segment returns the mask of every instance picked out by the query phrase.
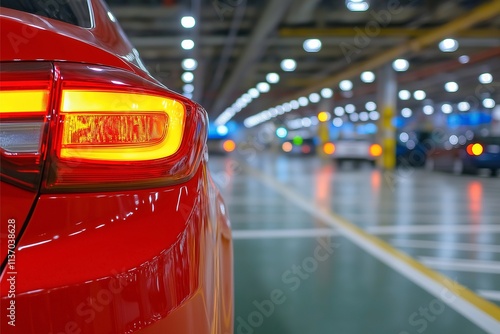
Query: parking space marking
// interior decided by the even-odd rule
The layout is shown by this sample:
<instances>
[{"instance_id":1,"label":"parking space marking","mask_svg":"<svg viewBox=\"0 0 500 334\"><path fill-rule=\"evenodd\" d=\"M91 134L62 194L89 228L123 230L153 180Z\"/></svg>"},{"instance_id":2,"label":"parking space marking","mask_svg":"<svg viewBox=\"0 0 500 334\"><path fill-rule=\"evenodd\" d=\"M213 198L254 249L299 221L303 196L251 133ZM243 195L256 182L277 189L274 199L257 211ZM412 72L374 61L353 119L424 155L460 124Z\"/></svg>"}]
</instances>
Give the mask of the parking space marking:
<instances>
[{"instance_id":1,"label":"parking space marking","mask_svg":"<svg viewBox=\"0 0 500 334\"><path fill-rule=\"evenodd\" d=\"M332 213L329 208L320 207L293 189L277 181L272 177L245 164L244 168L246 172L296 205L335 229L342 235L373 256L434 296L441 299L452 308L488 333L495 334L500 333L500 307L480 297L462 285L432 270L413 258L399 251L382 240L340 217ZM454 298L442 298L443 293L447 294Z\"/></svg>"},{"instance_id":2,"label":"parking space marking","mask_svg":"<svg viewBox=\"0 0 500 334\"><path fill-rule=\"evenodd\" d=\"M483 273L496 274L500 274L500 262L496 261L472 260L468 259L446 258L441 258L420 256L419 259L422 263L429 267L439 270L446 270L457 271L470 272Z\"/></svg>"},{"instance_id":3,"label":"parking space marking","mask_svg":"<svg viewBox=\"0 0 500 334\"><path fill-rule=\"evenodd\" d=\"M463 224L461 225L404 225L382 226L367 226L365 230L371 234L381 235L390 234L428 234L441 233L445 234L454 233L458 234L463 233L500 233L500 224L470 225Z\"/></svg>"},{"instance_id":4,"label":"parking space marking","mask_svg":"<svg viewBox=\"0 0 500 334\"><path fill-rule=\"evenodd\" d=\"M500 253L500 246L491 244L473 243L452 243L444 241L415 240L405 239L393 239L389 242L394 246L405 248L433 249L448 249L460 251L488 252Z\"/></svg>"},{"instance_id":5,"label":"parking space marking","mask_svg":"<svg viewBox=\"0 0 500 334\"><path fill-rule=\"evenodd\" d=\"M489 300L495 301L499 301L500 303L500 291L488 290L479 290L477 291L479 295Z\"/></svg>"},{"instance_id":6,"label":"parking space marking","mask_svg":"<svg viewBox=\"0 0 500 334\"><path fill-rule=\"evenodd\" d=\"M340 234L334 230L330 228L325 228L321 229L296 229L264 230L233 230L232 235L234 239L251 239L274 238L314 238L328 236L337 236Z\"/></svg>"}]
</instances>

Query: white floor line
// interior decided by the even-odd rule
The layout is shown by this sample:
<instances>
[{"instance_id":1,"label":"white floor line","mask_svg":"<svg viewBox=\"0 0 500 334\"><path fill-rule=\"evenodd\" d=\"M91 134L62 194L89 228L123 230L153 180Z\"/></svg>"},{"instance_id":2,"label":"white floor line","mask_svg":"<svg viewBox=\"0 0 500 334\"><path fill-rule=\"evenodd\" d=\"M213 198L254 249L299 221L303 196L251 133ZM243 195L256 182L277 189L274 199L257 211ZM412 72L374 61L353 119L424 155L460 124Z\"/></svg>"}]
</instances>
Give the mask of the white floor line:
<instances>
[{"instance_id":1,"label":"white floor line","mask_svg":"<svg viewBox=\"0 0 500 334\"><path fill-rule=\"evenodd\" d=\"M360 234L350 229L346 228L344 223L327 211L313 204L309 200L292 189L282 184L266 174L256 170L249 166L245 166L247 172L266 185L273 189L278 193L317 218L322 220L327 224L338 229L339 233L347 238L361 248L428 292L439 299L446 287L410 264L395 256L387 250L375 243L370 241ZM491 334L496 334L500 333L500 322L457 293L452 293L448 290L448 294L452 294L455 299L450 299L444 300L448 305L482 329Z\"/></svg>"},{"instance_id":2,"label":"white floor line","mask_svg":"<svg viewBox=\"0 0 500 334\"><path fill-rule=\"evenodd\" d=\"M367 226L366 231L372 234L378 235L393 234L418 234L449 233L473 233L471 234L480 233L500 233L500 224L472 225L460 224L462 225L402 225L380 226Z\"/></svg>"},{"instance_id":3,"label":"white floor line","mask_svg":"<svg viewBox=\"0 0 500 334\"><path fill-rule=\"evenodd\" d=\"M439 270L446 270L466 272L486 273L493 274L500 274L500 262L496 261L473 260L465 259L446 258L426 257L419 257L419 260L427 266Z\"/></svg>"},{"instance_id":4,"label":"white floor line","mask_svg":"<svg viewBox=\"0 0 500 334\"><path fill-rule=\"evenodd\" d=\"M500 253L500 246L496 245L489 244L473 243L457 243L445 241L418 240L401 239L393 239L389 242L395 246L405 248L432 249L448 249L460 251L487 252Z\"/></svg>"},{"instance_id":5,"label":"white floor line","mask_svg":"<svg viewBox=\"0 0 500 334\"><path fill-rule=\"evenodd\" d=\"M484 298L493 301L499 301L500 303L500 291L488 290L478 290L477 293Z\"/></svg>"},{"instance_id":6,"label":"white floor line","mask_svg":"<svg viewBox=\"0 0 500 334\"><path fill-rule=\"evenodd\" d=\"M338 234L336 231L330 228L324 229L294 229L254 230L233 230L232 234L234 239L252 239L275 238L312 238L328 236L337 236Z\"/></svg>"}]
</instances>

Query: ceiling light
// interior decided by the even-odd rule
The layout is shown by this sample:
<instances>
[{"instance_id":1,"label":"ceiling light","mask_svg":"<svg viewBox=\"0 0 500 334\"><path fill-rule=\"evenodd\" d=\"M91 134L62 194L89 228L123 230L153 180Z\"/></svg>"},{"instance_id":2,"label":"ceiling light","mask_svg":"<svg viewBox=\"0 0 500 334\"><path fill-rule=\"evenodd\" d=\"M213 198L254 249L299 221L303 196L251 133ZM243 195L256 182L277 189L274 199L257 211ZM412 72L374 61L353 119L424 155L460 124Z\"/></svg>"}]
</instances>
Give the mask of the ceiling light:
<instances>
[{"instance_id":1,"label":"ceiling light","mask_svg":"<svg viewBox=\"0 0 500 334\"><path fill-rule=\"evenodd\" d=\"M186 39L182 41L181 44L182 49L186 50L190 50L193 49L195 44L193 40L189 39Z\"/></svg>"},{"instance_id":2,"label":"ceiling light","mask_svg":"<svg viewBox=\"0 0 500 334\"><path fill-rule=\"evenodd\" d=\"M441 106L441 111L446 114L450 114L453 110L453 108L450 104L446 103Z\"/></svg>"},{"instance_id":3,"label":"ceiling light","mask_svg":"<svg viewBox=\"0 0 500 334\"><path fill-rule=\"evenodd\" d=\"M401 113L404 118L408 118L412 116L412 110L409 108L403 108L401 111Z\"/></svg>"},{"instance_id":4,"label":"ceiling light","mask_svg":"<svg viewBox=\"0 0 500 334\"><path fill-rule=\"evenodd\" d=\"M284 59L283 61L282 59L281 66L282 70L285 71L290 72L295 70L297 66L296 61L292 59Z\"/></svg>"},{"instance_id":5,"label":"ceiling light","mask_svg":"<svg viewBox=\"0 0 500 334\"><path fill-rule=\"evenodd\" d=\"M189 16L185 16L181 18L181 25L185 28L190 29L188 28L192 28L195 26L196 22L194 18L195 17Z\"/></svg>"},{"instance_id":6,"label":"ceiling light","mask_svg":"<svg viewBox=\"0 0 500 334\"><path fill-rule=\"evenodd\" d=\"M299 105L303 107L307 106L309 104L309 100L305 97L300 97L298 100Z\"/></svg>"},{"instance_id":7,"label":"ceiling light","mask_svg":"<svg viewBox=\"0 0 500 334\"><path fill-rule=\"evenodd\" d=\"M469 111L470 109L470 105L469 103L464 101L465 102L459 102L457 106L459 111L464 112Z\"/></svg>"},{"instance_id":8,"label":"ceiling light","mask_svg":"<svg viewBox=\"0 0 500 334\"><path fill-rule=\"evenodd\" d=\"M371 101L370 101L365 104L365 108L369 111L373 111L376 110L377 106L375 102Z\"/></svg>"},{"instance_id":9,"label":"ceiling light","mask_svg":"<svg viewBox=\"0 0 500 334\"><path fill-rule=\"evenodd\" d=\"M343 107L339 106L338 106L334 108L334 114L339 117L344 115L345 111Z\"/></svg>"},{"instance_id":10,"label":"ceiling light","mask_svg":"<svg viewBox=\"0 0 500 334\"><path fill-rule=\"evenodd\" d=\"M366 71L361 73L360 77L362 81L362 82L366 83L370 83L374 82L375 78L375 74L373 72L369 71Z\"/></svg>"},{"instance_id":11,"label":"ceiling light","mask_svg":"<svg viewBox=\"0 0 500 334\"><path fill-rule=\"evenodd\" d=\"M282 104L282 107L285 112L290 112L292 109L291 103L285 102L286 103Z\"/></svg>"},{"instance_id":12,"label":"ceiling light","mask_svg":"<svg viewBox=\"0 0 500 334\"><path fill-rule=\"evenodd\" d=\"M422 90L416 90L413 95L415 99L420 101L425 99L426 97L426 93Z\"/></svg>"},{"instance_id":13,"label":"ceiling light","mask_svg":"<svg viewBox=\"0 0 500 334\"><path fill-rule=\"evenodd\" d=\"M359 114L359 119L362 121L367 121L369 120L369 116L368 112L364 111L360 113Z\"/></svg>"},{"instance_id":14,"label":"ceiling light","mask_svg":"<svg viewBox=\"0 0 500 334\"><path fill-rule=\"evenodd\" d=\"M190 84L185 84L183 87L183 91L186 93L193 93L194 89L194 85Z\"/></svg>"},{"instance_id":15,"label":"ceiling light","mask_svg":"<svg viewBox=\"0 0 500 334\"><path fill-rule=\"evenodd\" d=\"M279 82L280 78L280 76L276 73L268 73L266 76L266 80L271 84L275 84Z\"/></svg>"},{"instance_id":16,"label":"ceiling light","mask_svg":"<svg viewBox=\"0 0 500 334\"><path fill-rule=\"evenodd\" d=\"M244 94L243 94L241 98L248 104L249 103L252 101L252 98L250 94L246 93Z\"/></svg>"},{"instance_id":17,"label":"ceiling light","mask_svg":"<svg viewBox=\"0 0 500 334\"><path fill-rule=\"evenodd\" d=\"M226 125L221 125L217 126L216 130L218 135L223 136L227 135L229 131Z\"/></svg>"},{"instance_id":18,"label":"ceiling light","mask_svg":"<svg viewBox=\"0 0 500 334\"><path fill-rule=\"evenodd\" d=\"M321 98L319 94L315 93L311 93L309 96L309 101L312 103L317 103L319 102Z\"/></svg>"},{"instance_id":19,"label":"ceiling light","mask_svg":"<svg viewBox=\"0 0 500 334\"><path fill-rule=\"evenodd\" d=\"M480 83L483 84L488 84L492 83L493 79L492 75L489 73L482 73L478 78Z\"/></svg>"},{"instance_id":20,"label":"ceiling light","mask_svg":"<svg viewBox=\"0 0 500 334\"><path fill-rule=\"evenodd\" d=\"M439 49L443 52L453 52L457 50L459 46L459 44L456 39L448 38L443 40L439 43Z\"/></svg>"},{"instance_id":21,"label":"ceiling light","mask_svg":"<svg viewBox=\"0 0 500 334\"><path fill-rule=\"evenodd\" d=\"M470 57L466 55L463 55L459 57L458 60L461 64L465 64L469 62L470 61Z\"/></svg>"},{"instance_id":22,"label":"ceiling light","mask_svg":"<svg viewBox=\"0 0 500 334\"><path fill-rule=\"evenodd\" d=\"M252 88L248 90L248 94L254 99L259 97L260 95L260 94L259 90L255 88Z\"/></svg>"},{"instance_id":23,"label":"ceiling light","mask_svg":"<svg viewBox=\"0 0 500 334\"><path fill-rule=\"evenodd\" d=\"M346 5L349 10L355 12L367 11L369 9L369 5L367 2L363 1L358 1L346 0Z\"/></svg>"},{"instance_id":24,"label":"ceiling light","mask_svg":"<svg viewBox=\"0 0 500 334\"><path fill-rule=\"evenodd\" d=\"M261 93L265 93L269 92L270 89L270 85L266 82L259 82L256 87L259 92Z\"/></svg>"},{"instance_id":25,"label":"ceiling light","mask_svg":"<svg viewBox=\"0 0 500 334\"><path fill-rule=\"evenodd\" d=\"M359 121L359 115L357 113L353 113L349 115L349 119L353 122L355 122Z\"/></svg>"},{"instance_id":26,"label":"ceiling light","mask_svg":"<svg viewBox=\"0 0 500 334\"><path fill-rule=\"evenodd\" d=\"M423 108L423 113L427 115L432 115L434 112L434 107L430 105L425 105Z\"/></svg>"},{"instance_id":27,"label":"ceiling light","mask_svg":"<svg viewBox=\"0 0 500 334\"><path fill-rule=\"evenodd\" d=\"M343 121L342 119L337 117L338 118L335 118L332 122L332 124L336 127L341 127L343 125Z\"/></svg>"},{"instance_id":28,"label":"ceiling light","mask_svg":"<svg viewBox=\"0 0 500 334\"><path fill-rule=\"evenodd\" d=\"M345 110L347 113L351 113L355 112L356 109L354 105L352 104L348 104L345 106Z\"/></svg>"},{"instance_id":29,"label":"ceiling light","mask_svg":"<svg viewBox=\"0 0 500 334\"><path fill-rule=\"evenodd\" d=\"M187 58L182 61L182 68L187 71L191 71L196 69L198 64L196 60L191 58Z\"/></svg>"},{"instance_id":30,"label":"ceiling light","mask_svg":"<svg viewBox=\"0 0 500 334\"><path fill-rule=\"evenodd\" d=\"M343 91L348 91L352 90L353 86L353 85L352 81L348 80L342 80L339 84L339 88Z\"/></svg>"},{"instance_id":31,"label":"ceiling light","mask_svg":"<svg viewBox=\"0 0 500 334\"><path fill-rule=\"evenodd\" d=\"M194 78L194 74L191 72L184 72L181 77L181 78L184 83L189 83L193 82Z\"/></svg>"},{"instance_id":32,"label":"ceiling light","mask_svg":"<svg viewBox=\"0 0 500 334\"><path fill-rule=\"evenodd\" d=\"M494 108L496 104L494 100L491 98L485 98L482 102L482 103L485 108L490 108L488 109Z\"/></svg>"},{"instance_id":33,"label":"ceiling light","mask_svg":"<svg viewBox=\"0 0 500 334\"><path fill-rule=\"evenodd\" d=\"M369 113L369 117L372 121L376 121L379 120L380 116L380 113L377 111L372 111Z\"/></svg>"},{"instance_id":34,"label":"ceiling light","mask_svg":"<svg viewBox=\"0 0 500 334\"><path fill-rule=\"evenodd\" d=\"M399 98L402 100L409 100L411 96L411 93L407 90L400 90L398 94Z\"/></svg>"},{"instance_id":35,"label":"ceiling light","mask_svg":"<svg viewBox=\"0 0 500 334\"><path fill-rule=\"evenodd\" d=\"M403 72L409 69L409 62L405 59L397 59L393 61L392 65L393 69L399 72Z\"/></svg>"},{"instance_id":36,"label":"ceiling light","mask_svg":"<svg viewBox=\"0 0 500 334\"><path fill-rule=\"evenodd\" d=\"M331 98L333 95L333 90L329 88L323 88L321 91L321 96L326 99Z\"/></svg>"},{"instance_id":37,"label":"ceiling light","mask_svg":"<svg viewBox=\"0 0 500 334\"><path fill-rule=\"evenodd\" d=\"M193 95L192 93L184 92L183 95L184 96L189 99L192 99Z\"/></svg>"},{"instance_id":38,"label":"ceiling light","mask_svg":"<svg viewBox=\"0 0 500 334\"><path fill-rule=\"evenodd\" d=\"M447 92L453 93L458 91L459 87L457 83L452 81L451 82L447 82L444 87Z\"/></svg>"},{"instance_id":39,"label":"ceiling light","mask_svg":"<svg viewBox=\"0 0 500 334\"><path fill-rule=\"evenodd\" d=\"M295 110L299 108L300 106L299 102L297 100L294 100L290 101L290 104L292 108L293 109Z\"/></svg>"},{"instance_id":40,"label":"ceiling light","mask_svg":"<svg viewBox=\"0 0 500 334\"><path fill-rule=\"evenodd\" d=\"M308 39L304 41L303 45L303 49L307 52L317 52L321 50L322 44L320 40L318 39Z\"/></svg>"}]
</instances>

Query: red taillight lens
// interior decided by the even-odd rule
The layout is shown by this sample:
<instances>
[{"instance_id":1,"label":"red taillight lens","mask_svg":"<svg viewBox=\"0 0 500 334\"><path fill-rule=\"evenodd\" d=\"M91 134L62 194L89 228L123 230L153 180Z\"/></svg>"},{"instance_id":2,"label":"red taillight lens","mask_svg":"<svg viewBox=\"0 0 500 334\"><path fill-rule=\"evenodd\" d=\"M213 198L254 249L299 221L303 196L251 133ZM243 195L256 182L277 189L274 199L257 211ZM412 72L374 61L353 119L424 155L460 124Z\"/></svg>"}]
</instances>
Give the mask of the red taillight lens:
<instances>
[{"instance_id":1,"label":"red taillight lens","mask_svg":"<svg viewBox=\"0 0 500 334\"><path fill-rule=\"evenodd\" d=\"M477 143L473 144L469 144L466 149L468 154L472 156L478 156L482 154L484 150L483 146L481 144Z\"/></svg>"},{"instance_id":2,"label":"red taillight lens","mask_svg":"<svg viewBox=\"0 0 500 334\"><path fill-rule=\"evenodd\" d=\"M38 187L42 166L43 155L45 150L45 139L46 127L50 105L50 94L52 83L52 65L47 63L1 63L0 68L1 77L0 84L0 143L1 161L0 166L2 179L29 189L34 189Z\"/></svg>"},{"instance_id":3,"label":"red taillight lens","mask_svg":"<svg viewBox=\"0 0 500 334\"><path fill-rule=\"evenodd\" d=\"M2 66L2 83L0 95L1 127L2 179L35 187L44 161L42 191L85 190L109 190L121 188L160 186L184 181L194 174L201 159L206 137L206 112L194 102L131 73L119 69L79 64L55 63L53 69L51 64L41 63L41 69L25 70L30 67L24 63Z\"/></svg>"}]
</instances>

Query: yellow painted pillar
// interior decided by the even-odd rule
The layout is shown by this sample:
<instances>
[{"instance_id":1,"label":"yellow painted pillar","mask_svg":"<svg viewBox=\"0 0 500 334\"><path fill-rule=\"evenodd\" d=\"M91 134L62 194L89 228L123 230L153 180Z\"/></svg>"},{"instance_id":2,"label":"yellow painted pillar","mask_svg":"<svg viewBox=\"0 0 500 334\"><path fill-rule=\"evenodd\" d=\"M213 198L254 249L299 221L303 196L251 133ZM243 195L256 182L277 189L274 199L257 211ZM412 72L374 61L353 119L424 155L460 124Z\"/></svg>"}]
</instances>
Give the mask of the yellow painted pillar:
<instances>
[{"instance_id":1,"label":"yellow painted pillar","mask_svg":"<svg viewBox=\"0 0 500 334\"><path fill-rule=\"evenodd\" d=\"M381 115L378 125L378 141L384 151L378 161L378 165L384 169L391 170L395 168L396 162L396 131L393 120L397 113L397 81L396 74L391 65L392 64L385 64L379 71L377 79L377 100L378 109Z\"/></svg>"}]
</instances>

